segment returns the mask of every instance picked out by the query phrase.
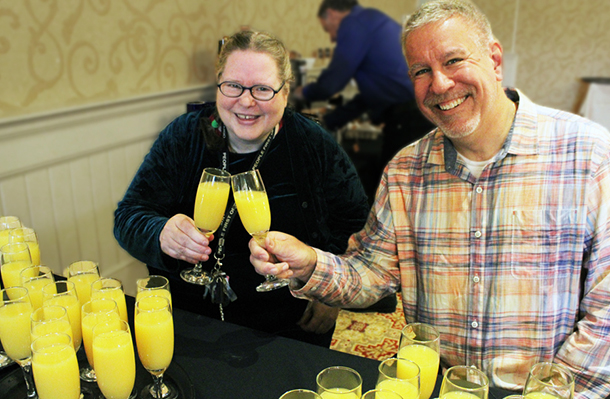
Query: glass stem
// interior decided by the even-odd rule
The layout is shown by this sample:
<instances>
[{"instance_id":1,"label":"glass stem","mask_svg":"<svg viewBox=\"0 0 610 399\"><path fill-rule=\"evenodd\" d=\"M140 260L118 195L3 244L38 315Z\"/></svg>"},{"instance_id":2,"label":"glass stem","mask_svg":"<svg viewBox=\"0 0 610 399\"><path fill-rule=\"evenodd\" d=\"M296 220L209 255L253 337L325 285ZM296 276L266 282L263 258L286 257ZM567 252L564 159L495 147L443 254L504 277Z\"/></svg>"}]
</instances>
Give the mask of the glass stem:
<instances>
[{"instance_id":1,"label":"glass stem","mask_svg":"<svg viewBox=\"0 0 610 399\"><path fill-rule=\"evenodd\" d=\"M31 399L34 398L38 398L35 388L32 371L32 367L31 362L26 363L28 364L21 365L22 372L25 380L27 392L27 398Z\"/></svg>"},{"instance_id":2,"label":"glass stem","mask_svg":"<svg viewBox=\"0 0 610 399\"><path fill-rule=\"evenodd\" d=\"M164 397L163 390L163 374L158 375L152 374L153 381L152 394L156 399L160 399Z\"/></svg>"},{"instance_id":3,"label":"glass stem","mask_svg":"<svg viewBox=\"0 0 610 399\"><path fill-rule=\"evenodd\" d=\"M202 269L202 262L199 262L193 267L192 271L193 273L197 273L197 274L201 273Z\"/></svg>"}]
</instances>

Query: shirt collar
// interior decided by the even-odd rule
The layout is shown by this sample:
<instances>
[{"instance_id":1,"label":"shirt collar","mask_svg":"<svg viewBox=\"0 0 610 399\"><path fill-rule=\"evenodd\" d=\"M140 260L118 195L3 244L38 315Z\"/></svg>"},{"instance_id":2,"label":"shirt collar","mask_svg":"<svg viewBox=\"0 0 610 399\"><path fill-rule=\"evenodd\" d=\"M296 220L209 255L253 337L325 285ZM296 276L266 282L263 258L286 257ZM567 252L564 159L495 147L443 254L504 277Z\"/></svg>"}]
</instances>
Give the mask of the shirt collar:
<instances>
[{"instance_id":1,"label":"shirt collar","mask_svg":"<svg viewBox=\"0 0 610 399\"><path fill-rule=\"evenodd\" d=\"M536 105L520 91L516 89L506 89L505 92L508 98L519 104L513 123L502 149L497 155L496 160L502 159L506 154L523 155L529 155L538 154L539 150L537 128L537 114ZM456 168L457 156L457 152L450 140L445 137L439 129L436 129L433 135L428 163L437 164L445 164L447 172L452 173Z\"/></svg>"}]
</instances>

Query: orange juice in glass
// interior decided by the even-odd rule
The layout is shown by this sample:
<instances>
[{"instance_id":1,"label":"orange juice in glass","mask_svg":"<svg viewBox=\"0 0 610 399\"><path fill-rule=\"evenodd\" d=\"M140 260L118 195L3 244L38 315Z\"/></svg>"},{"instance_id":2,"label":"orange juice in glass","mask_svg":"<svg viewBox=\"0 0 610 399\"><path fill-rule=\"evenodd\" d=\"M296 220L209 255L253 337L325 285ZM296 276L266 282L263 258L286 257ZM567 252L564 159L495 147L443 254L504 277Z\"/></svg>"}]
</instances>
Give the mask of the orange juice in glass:
<instances>
[{"instance_id":1,"label":"orange juice in glass","mask_svg":"<svg viewBox=\"0 0 610 399\"><path fill-rule=\"evenodd\" d=\"M134 349L129 324L118 318L99 323L93 328L92 334L93 338L92 347L98 386L106 398L119 399L125 399L129 398L134 386L135 380L135 360Z\"/></svg>"},{"instance_id":2,"label":"orange juice in glass","mask_svg":"<svg viewBox=\"0 0 610 399\"><path fill-rule=\"evenodd\" d=\"M78 261L70 264L68 268L68 281L72 281L75 285L79 299L82 304L89 302L91 295L91 284L100 278L99 271L99 267L97 263L92 261Z\"/></svg>"},{"instance_id":3,"label":"orange juice in glass","mask_svg":"<svg viewBox=\"0 0 610 399\"><path fill-rule=\"evenodd\" d=\"M128 321L128 316L125 297L122 284L120 280L107 277L96 280L91 286L91 299L106 298L113 299L117 304L119 314L122 320Z\"/></svg>"},{"instance_id":4,"label":"orange juice in glass","mask_svg":"<svg viewBox=\"0 0 610 399\"><path fill-rule=\"evenodd\" d=\"M26 243L10 243L0 247L0 264L2 279L5 288L16 287L21 285L20 274L22 270L32 265L30 252Z\"/></svg>"},{"instance_id":5,"label":"orange juice in glass","mask_svg":"<svg viewBox=\"0 0 610 399\"><path fill-rule=\"evenodd\" d=\"M42 265L34 265L36 266L31 266L24 269L20 272L20 276L21 286L22 286L28 289L28 293L34 310L36 310L42 306L43 299L42 296L42 288L47 285L54 282L52 271L49 267Z\"/></svg>"},{"instance_id":6,"label":"orange juice in glass","mask_svg":"<svg viewBox=\"0 0 610 399\"><path fill-rule=\"evenodd\" d=\"M45 335L35 340L32 344L33 355L32 360L32 367L36 386L38 393L39 399L78 399L81 394L77 360L74 348L68 335L60 333Z\"/></svg>"},{"instance_id":7,"label":"orange juice in glass","mask_svg":"<svg viewBox=\"0 0 610 399\"><path fill-rule=\"evenodd\" d=\"M39 244L37 236L35 232L32 228L24 227L19 227L9 231L8 243L27 243L30 253L33 266L34 265L41 265L41 260Z\"/></svg>"},{"instance_id":8,"label":"orange juice in glass","mask_svg":"<svg viewBox=\"0 0 610 399\"><path fill-rule=\"evenodd\" d=\"M46 285L42 288L43 302L43 306L54 305L63 306L67 311L73 334L73 344L76 351L80 348L82 340L81 323L81 306L76 291L74 283L63 280Z\"/></svg>"},{"instance_id":9,"label":"orange juice in glass","mask_svg":"<svg viewBox=\"0 0 610 399\"><path fill-rule=\"evenodd\" d=\"M400 347L397 357L415 362L420 367L420 399L429 399L435 387L440 361L440 335L436 329L430 325L422 323L410 323L403 328L400 341ZM399 366L398 372L400 377L401 370Z\"/></svg>"}]
</instances>

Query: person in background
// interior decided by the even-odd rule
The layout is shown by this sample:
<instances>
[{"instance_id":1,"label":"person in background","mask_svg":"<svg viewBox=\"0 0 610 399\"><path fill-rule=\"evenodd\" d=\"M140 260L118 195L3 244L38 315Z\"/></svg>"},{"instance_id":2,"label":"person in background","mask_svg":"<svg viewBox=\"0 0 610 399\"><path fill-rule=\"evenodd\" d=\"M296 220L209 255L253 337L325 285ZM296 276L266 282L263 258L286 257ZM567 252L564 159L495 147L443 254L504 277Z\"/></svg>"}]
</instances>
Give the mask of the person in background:
<instances>
[{"instance_id":1,"label":"person in background","mask_svg":"<svg viewBox=\"0 0 610 399\"><path fill-rule=\"evenodd\" d=\"M179 272L202 260L208 274L213 268L218 239L208 238L197 229L193 220L196 192L203 169L207 167L222 168L223 155L228 157L227 169L232 175L250 170L266 139L272 140L258 168L269 196L272 228L287 231L304 241L335 253L344 253L349 235L363 227L369 208L367 198L353 164L331 135L317 123L286 107L292 75L288 51L279 40L263 32L243 31L229 37L220 52L216 67L218 83L216 102L205 104L202 110L182 115L169 124L160 134L139 169L115 212L115 236L121 246L133 256L146 264L150 274L166 275L170 280L174 306L216 318L220 317L220 307L204 297L205 287L183 282ZM260 294L254 288L265 280L250 267L248 243L250 237L237 216L232 222L225 238L225 254L222 269L238 299L223 307L224 319L229 322L329 347L338 310L316 302L294 298L286 288Z\"/></svg>"},{"instance_id":2,"label":"person in background","mask_svg":"<svg viewBox=\"0 0 610 399\"><path fill-rule=\"evenodd\" d=\"M316 299L335 306L362 306L394 291L401 290L406 320L433 324L441 333L441 358L442 366L469 365L486 372L492 386L517 391L522 389L530 367L539 362L553 362L567 365L576 376L576 398L600 399L610 396L610 134L605 128L579 116L534 104L521 90L502 88L502 46L494 37L486 17L470 2L455 0L427 1L405 24L403 42L418 106L438 128L415 144L402 149L386 167L375 202L364 229L351 237L347 252L340 257L313 248L283 233L270 232L263 248L251 240L251 260L257 272L291 278L291 289L296 296Z\"/></svg>"},{"instance_id":3,"label":"person in background","mask_svg":"<svg viewBox=\"0 0 610 399\"><path fill-rule=\"evenodd\" d=\"M377 186L384 166L399 149L417 140L434 127L419 111L414 100L413 87L408 74L408 68L403 55L400 42L401 27L399 23L380 11L372 8L364 8L358 4L357 0L323 0L319 8L318 15L321 25L329 35L332 42L336 44L329 64L322 72L316 82L297 88L293 95L297 100L303 99L309 102L329 99L344 89L352 78L357 82L358 93L353 99L322 116L323 124L330 130L338 129L367 112L373 125L383 124L383 140L381 154L374 174L373 189Z\"/></svg>"}]
</instances>

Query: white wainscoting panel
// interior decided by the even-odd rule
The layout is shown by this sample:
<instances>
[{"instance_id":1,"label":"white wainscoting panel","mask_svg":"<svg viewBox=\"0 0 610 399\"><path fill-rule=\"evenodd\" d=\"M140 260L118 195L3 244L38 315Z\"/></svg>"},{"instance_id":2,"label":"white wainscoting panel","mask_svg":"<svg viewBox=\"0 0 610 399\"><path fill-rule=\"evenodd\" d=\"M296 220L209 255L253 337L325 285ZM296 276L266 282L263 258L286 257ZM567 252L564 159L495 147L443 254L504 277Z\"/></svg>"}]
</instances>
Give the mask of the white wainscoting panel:
<instances>
[{"instance_id":1,"label":"white wainscoting panel","mask_svg":"<svg viewBox=\"0 0 610 399\"><path fill-rule=\"evenodd\" d=\"M79 260L92 260L98 262L103 276L120 278L127 294L135 295L135 280L147 274L146 267L126 253L117 243L113 236L114 210L154 140L162 129L176 117L185 112L187 101L213 100L215 86L204 86L107 103L12 119L0 119L0 215L17 215L26 226L34 228L38 235L42 262L59 274L72 262Z\"/></svg>"}]
</instances>

